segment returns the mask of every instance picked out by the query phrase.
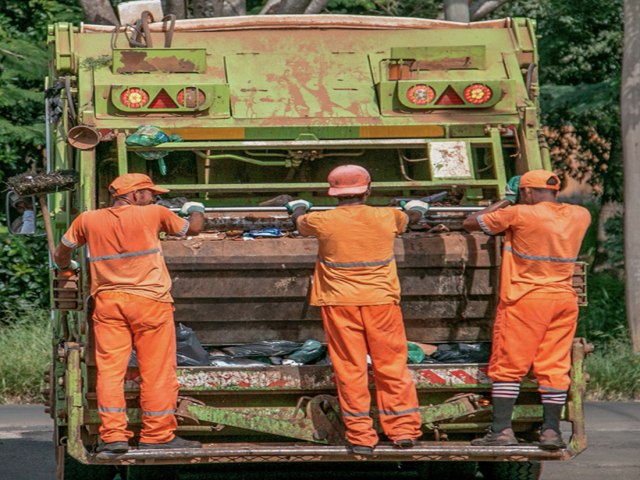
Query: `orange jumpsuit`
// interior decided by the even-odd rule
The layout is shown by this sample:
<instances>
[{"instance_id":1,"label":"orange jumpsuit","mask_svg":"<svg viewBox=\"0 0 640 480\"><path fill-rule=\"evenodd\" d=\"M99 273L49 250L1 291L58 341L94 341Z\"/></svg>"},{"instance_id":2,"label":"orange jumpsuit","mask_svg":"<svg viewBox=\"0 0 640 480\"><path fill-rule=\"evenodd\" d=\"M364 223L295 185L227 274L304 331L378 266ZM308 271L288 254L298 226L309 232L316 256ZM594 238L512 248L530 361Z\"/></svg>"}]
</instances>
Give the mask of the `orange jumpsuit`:
<instances>
[{"instance_id":1,"label":"orange jumpsuit","mask_svg":"<svg viewBox=\"0 0 640 480\"><path fill-rule=\"evenodd\" d=\"M315 235L319 241L319 250L314 275L310 303L321 307L323 322L336 379L343 420L347 428L347 440L354 445L376 446L378 439L370 413L371 399L368 385L367 354L371 357L380 424L387 437L393 441L401 439L415 439L421 435L421 424L416 390L407 367L407 343L400 306L400 289L393 249L396 236L405 230L408 220L407 215L394 209L357 205L340 207L330 211L307 214L297 219L298 230L303 235Z\"/></svg>"},{"instance_id":2,"label":"orange jumpsuit","mask_svg":"<svg viewBox=\"0 0 640 480\"><path fill-rule=\"evenodd\" d=\"M140 433L140 443L164 443L173 440L176 421L174 416L177 400L178 384L176 376L176 344L173 317L173 300L170 294L171 282L162 254L159 237L161 231L177 235L185 235L190 224L162 206L153 205L143 206L126 205L82 213L77 217L62 238L62 243L72 249L86 244L91 277L91 293L95 300L93 318L96 349L98 410L101 420L100 437L105 442L125 441L134 435L127 427L124 380L133 345L135 345L141 379L140 397L143 427Z\"/></svg>"},{"instance_id":3,"label":"orange jumpsuit","mask_svg":"<svg viewBox=\"0 0 640 480\"><path fill-rule=\"evenodd\" d=\"M533 205L517 205L478 216L478 221L483 231L491 236L505 231L500 284L500 298L494 326L492 354L488 373L493 382L519 382L532 367L542 393L564 392L569 388L570 351L578 316L576 294L572 287L573 271L582 240L591 220L588 210L582 207L563 203L543 202Z\"/></svg>"}]
</instances>

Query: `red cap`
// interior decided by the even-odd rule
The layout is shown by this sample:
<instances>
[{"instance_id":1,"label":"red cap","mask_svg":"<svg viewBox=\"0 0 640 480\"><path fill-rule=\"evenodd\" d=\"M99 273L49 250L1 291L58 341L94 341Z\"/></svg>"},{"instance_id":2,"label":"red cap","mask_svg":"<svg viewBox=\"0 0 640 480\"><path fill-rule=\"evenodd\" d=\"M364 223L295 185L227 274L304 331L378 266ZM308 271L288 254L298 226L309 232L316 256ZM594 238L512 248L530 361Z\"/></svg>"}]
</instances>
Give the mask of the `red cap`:
<instances>
[{"instance_id":1,"label":"red cap","mask_svg":"<svg viewBox=\"0 0 640 480\"><path fill-rule=\"evenodd\" d=\"M522 175L519 184L519 188L541 188L555 190L560 190L560 181L557 175L551 172L540 169L529 171Z\"/></svg>"},{"instance_id":2,"label":"red cap","mask_svg":"<svg viewBox=\"0 0 640 480\"><path fill-rule=\"evenodd\" d=\"M150 190L155 194L161 194L169 192L169 190L157 187L150 178L146 175L138 173L130 173L118 177L110 184L108 188L113 197L124 195L128 193L140 190Z\"/></svg>"},{"instance_id":3,"label":"red cap","mask_svg":"<svg viewBox=\"0 0 640 480\"><path fill-rule=\"evenodd\" d=\"M355 165L343 165L336 168L330 172L327 179L330 186L328 193L331 196L349 196L362 194L366 192L371 182L371 178L369 172L363 167Z\"/></svg>"}]
</instances>

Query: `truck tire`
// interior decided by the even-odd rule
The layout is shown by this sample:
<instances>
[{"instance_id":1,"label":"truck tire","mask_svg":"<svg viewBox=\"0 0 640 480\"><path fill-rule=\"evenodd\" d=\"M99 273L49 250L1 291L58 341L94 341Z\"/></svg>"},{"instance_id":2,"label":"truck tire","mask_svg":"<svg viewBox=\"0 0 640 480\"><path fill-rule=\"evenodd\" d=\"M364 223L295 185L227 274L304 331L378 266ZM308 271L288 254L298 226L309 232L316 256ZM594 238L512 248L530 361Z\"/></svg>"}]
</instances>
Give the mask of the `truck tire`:
<instances>
[{"instance_id":1,"label":"truck tire","mask_svg":"<svg viewBox=\"0 0 640 480\"><path fill-rule=\"evenodd\" d=\"M65 452L64 457L64 463L62 467L62 473L58 468L58 480L113 480L116 473L116 467L109 465L86 465L76 460Z\"/></svg>"},{"instance_id":2,"label":"truck tire","mask_svg":"<svg viewBox=\"0 0 640 480\"><path fill-rule=\"evenodd\" d=\"M541 462L533 461L525 461L523 462L479 462L479 469L485 480L540 480L542 472L542 466Z\"/></svg>"},{"instance_id":3,"label":"truck tire","mask_svg":"<svg viewBox=\"0 0 640 480\"><path fill-rule=\"evenodd\" d=\"M415 466L418 474L418 478L424 480L471 480L475 479L478 467L477 462L467 461L428 461L426 462L416 462Z\"/></svg>"}]
</instances>

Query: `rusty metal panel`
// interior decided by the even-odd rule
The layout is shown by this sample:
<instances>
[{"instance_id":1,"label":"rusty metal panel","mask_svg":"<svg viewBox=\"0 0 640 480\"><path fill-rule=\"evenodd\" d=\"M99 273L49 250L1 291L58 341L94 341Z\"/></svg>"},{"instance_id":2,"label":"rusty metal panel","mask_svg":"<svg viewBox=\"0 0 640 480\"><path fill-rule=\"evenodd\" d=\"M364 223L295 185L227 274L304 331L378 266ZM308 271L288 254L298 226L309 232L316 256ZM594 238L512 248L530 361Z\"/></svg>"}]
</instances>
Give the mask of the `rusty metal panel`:
<instances>
[{"instance_id":1,"label":"rusty metal panel","mask_svg":"<svg viewBox=\"0 0 640 480\"><path fill-rule=\"evenodd\" d=\"M167 73L203 73L206 69L206 49L202 48L182 49L175 49L163 48L159 49L145 48L130 48L128 49L114 49L112 68L114 74L149 73L154 73L158 72Z\"/></svg>"}]
</instances>

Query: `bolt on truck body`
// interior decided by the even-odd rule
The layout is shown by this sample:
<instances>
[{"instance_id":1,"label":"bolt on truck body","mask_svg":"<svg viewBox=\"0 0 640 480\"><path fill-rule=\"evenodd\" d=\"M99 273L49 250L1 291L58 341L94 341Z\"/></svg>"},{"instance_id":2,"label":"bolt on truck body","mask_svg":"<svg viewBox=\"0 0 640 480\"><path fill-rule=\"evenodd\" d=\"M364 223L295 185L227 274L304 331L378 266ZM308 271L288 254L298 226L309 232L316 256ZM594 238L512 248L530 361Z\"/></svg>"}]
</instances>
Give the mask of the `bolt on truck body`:
<instances>
[{"instance_id":1,"label":"bolt on truck body","mask_svg":"<svg viewBox=\"0 0 640 480\"><path fill-rule=\"evenodd\" d=\"M47 110L49 168L78 170L82 182L75 191L50 195L58 238L77 212L110 206L107 184L119 174L146 172L173 197L187 196L206 204L207 231L192 239L163 239L163 253L172 278L176 321L190 326L204 345L219 346L274 339L293 340L324 339L319 311L306 302L318 244L315 239L296 237L284 208L256 206L282 193L311 200L318 208L332 208L325 181L328 171L342 163L364 165L373 175L371 205L386 205L394 198L418 198L447 189L449 197L429 212L426 225L396 239L396 256L402 288L402 305L408 340L422 343L489 342L496 303L501 239L463 232L460 226L465 215L502 196L508 176L539 168L550 168L548 151L540 133L534 24L528 19L506 19L467 24L403 18L310 15L237 17L147 23L135 40L128 29L59 23L49 27L50 71ZM96 374L85 251L80 253L80 275L53 279L53 362L50 374L49 412L54 417L59 479L110 477L116 464L138 479L153 465L186 465L238 462L348 462L361 460L346 449L331 365L273 365L261 367L178 367L180 394L178 435L197 437L205 443L203 450L136 451L102 462L93 452L99 424L96 402ZM538 478L540 460L568 460L586 447L583 417L585 342L576 339L573 350L572 384L564 416L574 427L567 450L545 452L532 444L543 413L534 381L525 381L513 418L516 434L527 442L513 447L472 447L468 441L484 433L491 421L486 363L410 364L420 399L424 436L415 449L399 451L383 440L369 461L408 461L428 469L431 462L478 462L496 478L511 478L512 465L529 478ZM153 125L183 140L150 147L128 146L125 140L142 125ZM127 415L134 429L140 426L138 370L130 367L126 380ZM275 226L287 234L280 238L236 241L238 231ZM575 284L582 298L585 290L583 266L578 266Z\"/></svg>"}]
</instances>

